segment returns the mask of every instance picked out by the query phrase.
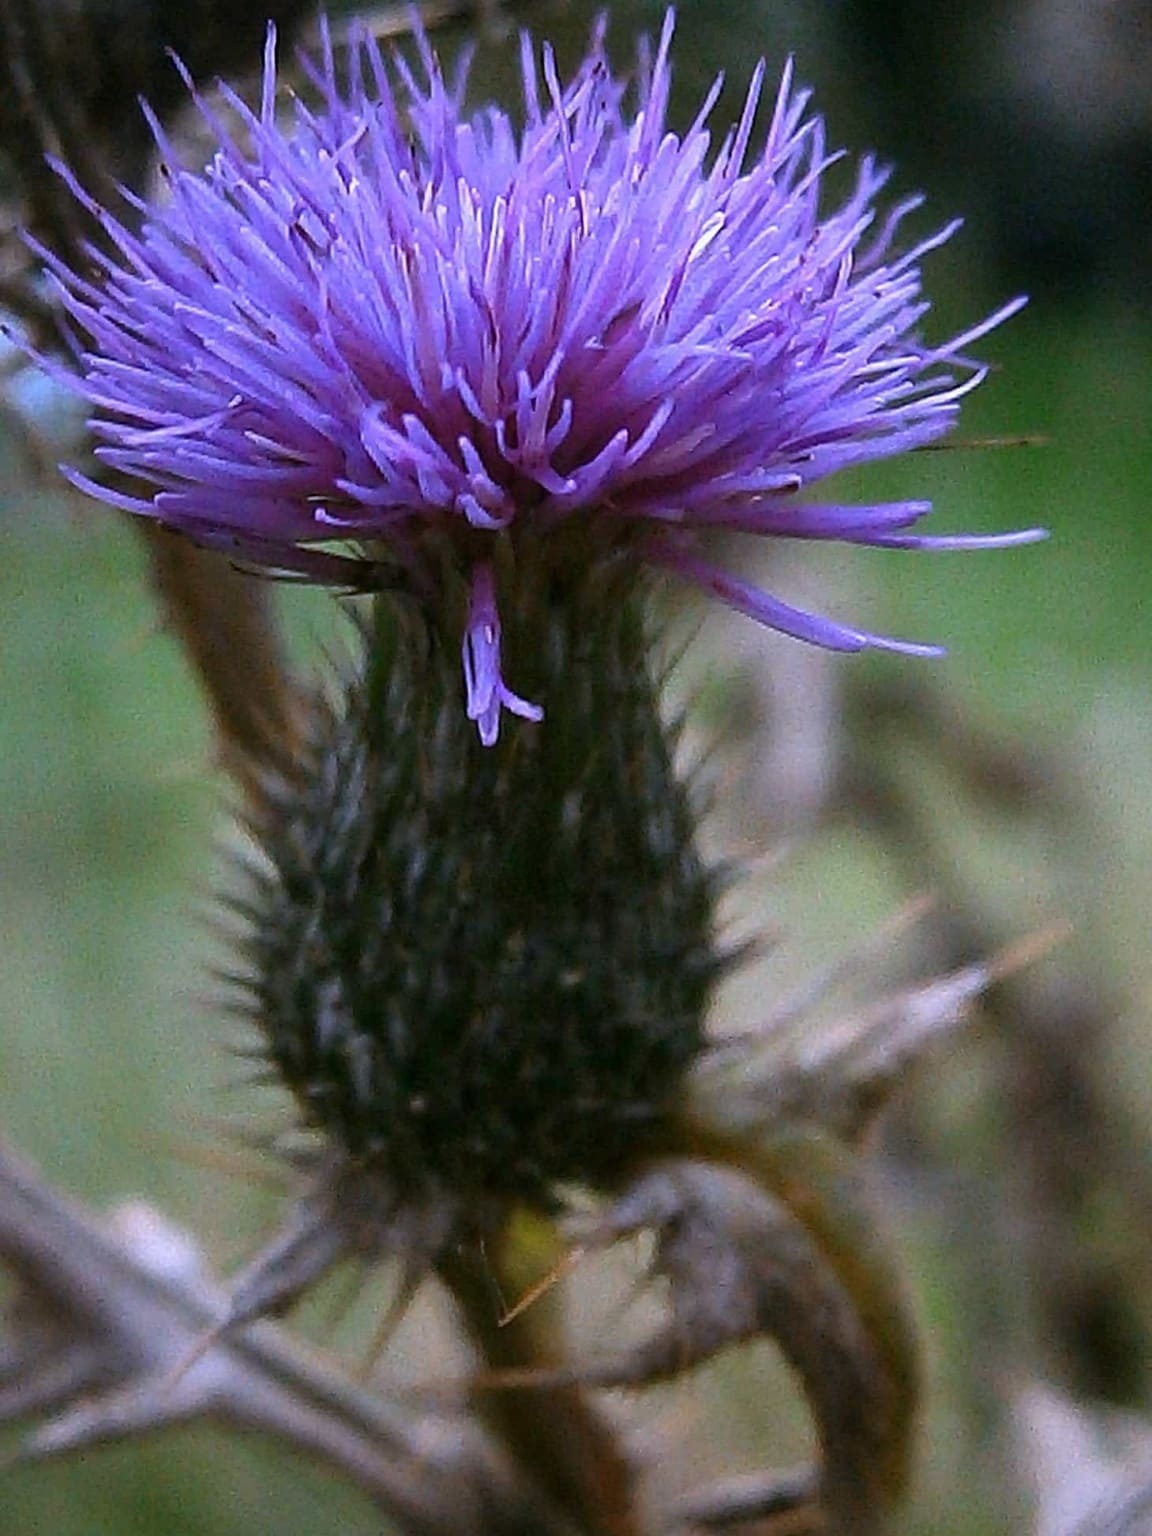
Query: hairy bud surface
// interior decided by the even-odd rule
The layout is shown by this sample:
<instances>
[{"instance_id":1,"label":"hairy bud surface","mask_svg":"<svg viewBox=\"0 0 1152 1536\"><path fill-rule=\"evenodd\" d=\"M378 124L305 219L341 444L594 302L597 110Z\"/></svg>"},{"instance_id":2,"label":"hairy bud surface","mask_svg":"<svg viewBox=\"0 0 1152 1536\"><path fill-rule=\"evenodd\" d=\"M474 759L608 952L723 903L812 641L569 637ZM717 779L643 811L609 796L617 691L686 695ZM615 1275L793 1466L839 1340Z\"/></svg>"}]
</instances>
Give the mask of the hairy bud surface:
<instances>
[{"instance_id":1,"label":"hairy bud surface","mask_svg":"<svg viewBox=\"0 0 1152 1536\"><path fill-rule=\"evenodd\" d=\"M257 1008L272 1059L314 1124L352 1157L380 1171L401 1200L439 1191L460 1198L506 1197L548 1204L557 1182L610 1183L659 1133L677 1085L702 1048L705 1010L720 964L712 935L713 880L696 851L689 793L673 772L636 593L616 590L603 577L519 617L516 664L548 706L548 723L507 735L485 750L459 705L458 659L420 617L383 606L367 655L337 705L317 707L306 763L275 790L260 834L269 868L257 876L250 946Z\"/></svg>"}]
</instances>

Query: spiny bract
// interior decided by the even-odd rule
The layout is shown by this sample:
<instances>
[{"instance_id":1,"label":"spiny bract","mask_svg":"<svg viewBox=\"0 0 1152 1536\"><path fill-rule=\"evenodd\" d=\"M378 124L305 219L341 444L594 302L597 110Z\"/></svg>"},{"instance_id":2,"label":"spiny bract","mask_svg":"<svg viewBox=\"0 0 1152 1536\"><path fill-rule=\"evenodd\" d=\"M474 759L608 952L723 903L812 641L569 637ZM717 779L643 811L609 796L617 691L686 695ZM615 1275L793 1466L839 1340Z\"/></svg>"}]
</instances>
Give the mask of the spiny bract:
<instances>
[{"instance_id":1,"label":"spiny bract","mask_svg":"<svg viewBox=\"0 0 1152 1536\"><path fill-rule=\"evenodd\" d=\"M405 1204L421 1208L440 1198L475 1212L484 1199L519 1199L547 1207L562 1183L608 1184L666 1138L686 1074L703 1048L707 1005L723 962L712 931L715 882L696 852L691 797L673 770L636 600L574 592L542 618L523 615L515 657L535 686L562 684L562 697L545 732L511 733L484 752L457 705L453 655L418 617L386 611L342 700L318 708L304 758L272 794L256 831L268 863L253 872L249 908L250 1007L264 1033L271 1063L299 1099L306 1121Z\"/></svg>"}]
</instances>

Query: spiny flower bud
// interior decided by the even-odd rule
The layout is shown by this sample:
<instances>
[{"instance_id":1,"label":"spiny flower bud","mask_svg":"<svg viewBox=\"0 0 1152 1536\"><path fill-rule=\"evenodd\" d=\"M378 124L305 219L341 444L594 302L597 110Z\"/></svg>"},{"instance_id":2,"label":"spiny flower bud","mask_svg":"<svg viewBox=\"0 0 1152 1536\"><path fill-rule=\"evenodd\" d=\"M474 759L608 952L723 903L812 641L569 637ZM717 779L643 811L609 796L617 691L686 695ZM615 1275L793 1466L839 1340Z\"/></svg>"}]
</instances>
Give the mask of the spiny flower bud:
<instances>
[{"instance_id":1,"label":"spiny flower bud","mask_svg":"<svg viewBox=\"0 0 1152 1536\"><path fill-rule=\"evenodd\" d=\"M335 704L317 706L302 763L274 789L258 830L268 867L255 874L250 939L253 1001L272 1061L301 1104L306 1120L406 1203L444 1196L465 1207L493 1197L548 1205L558 1183L609 1184L661 1135L675 1093L703 1045L705 1012L720 963L713 937L713 880L696 852L690 796L674 772L649 668L649 645L632 579L601 572L514 619L516 669L549 704L548 726L507 735L485 752L459 707L455 649L414 611L382 605L362 663Z\"/></svg>"}]
</instances>

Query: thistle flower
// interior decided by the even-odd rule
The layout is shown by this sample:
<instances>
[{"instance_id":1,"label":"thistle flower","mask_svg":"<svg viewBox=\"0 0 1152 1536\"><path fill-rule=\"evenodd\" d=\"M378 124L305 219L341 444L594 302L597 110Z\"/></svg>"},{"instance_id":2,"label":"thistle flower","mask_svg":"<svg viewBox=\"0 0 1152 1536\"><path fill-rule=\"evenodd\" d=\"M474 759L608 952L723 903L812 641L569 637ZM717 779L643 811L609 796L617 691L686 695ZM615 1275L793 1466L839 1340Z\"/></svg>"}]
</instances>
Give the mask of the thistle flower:
<instances>
[{"instance_id":1,"label":"thistle flower","mask_svg":"<svg viewBox=\"0 0 1152 1536\"><path fill-rule=\"evenodd\" d=\"M269 33L259 114L225 91L244 127L243 143L197 98L219 148L202 173L182 168L153 118L171 196L143 212L139 234L89 202L116 252L86 278L46 254L69 314L88 337L81 368L102 464L139 488L110 487L70 470L71 481L99 498L273 570L367 587L401 585L458 627L469 715L490 744L505 710L535 720L542 712L504 681L499 613L511 583L547 582L549 570L617 556L675 573L766 625L831 649L936 652L799 610L712 563L707 536L715 531L904 548L1014 544L1038 534L932 538L908 531L932 509L927 501L841 506L806 499L825 475L939 439L986 371L967 358L968 347L1021 307L1018 299L943 345L922 341L920 259L954 233L955 223L903 251L896 237L917 196L877 211L888 172L866 157L844 204L824 213L825 132L786 68L760 149L752 149L766 69L757 67L737 124L713 153L707 124L720 91L717 81L683 137L666 129L673 17L669 11L655 55L632 88L610 75L598 26L587 57L565 87L550 52L522 39L523 128L495 107L470 117L463 106L466 70L449 85L425 37L416 70L363 36L353 43L342 83L330 39L311 73L321 101L316 111L296 100L290 128L277 121L275 35Z\"/></svg>"}]
</instances>

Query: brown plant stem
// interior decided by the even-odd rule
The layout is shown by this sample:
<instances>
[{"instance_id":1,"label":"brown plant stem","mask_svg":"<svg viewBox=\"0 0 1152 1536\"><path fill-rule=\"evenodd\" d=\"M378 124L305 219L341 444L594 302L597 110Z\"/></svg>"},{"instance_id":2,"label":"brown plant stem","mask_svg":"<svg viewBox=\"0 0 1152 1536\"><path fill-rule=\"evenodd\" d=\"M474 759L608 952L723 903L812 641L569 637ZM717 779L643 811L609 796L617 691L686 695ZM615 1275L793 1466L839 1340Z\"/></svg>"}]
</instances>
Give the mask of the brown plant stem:
<instances>
[{"instance_id":1,"label":"brown plant stem","mask_svg":"<svg viewBox=\"0 0 1152 1536\"><path fill-rule=\"evenodd\" d=\"M198 548L185 539L145 520L133 519L148 549L153 580L166 622L183 647L209 703L217 735L221 764L247 791L257 790L262 769L289 760L295 748L297 706L267 584L234 568L223 555Z\"/></svg>"},{"instance_id":2,"label":"brown plant stem","mask_svg":"<svg viewBox=\"0 0 1152 1536\"><path fill-rule=\"evenodd\" d=\"M16 1277L16 1294L0 1324L0 1422L20 1425L23 1435L4 1463L9 1478L15 1464L84 1453L93 1447L199 1419L261 1431L331 1466L365 1490L405 1536L564 1536L563 1527L546 1520L494 1449L457 1414L420 1418L348 1378L335 1363L318 1358L269 1321L222 1333L217 1330L225 1297L187 1237L146 1207L125 1207L109 1222L53 1189L33 1168L0 1140L0 1260Z\"/></svg>"},{"instance_id":3,"label":"brown plant stem","mask_svg":"<svg viewBox=\"0 0 1152 1536\"><path fill-rule=\"evenodd\" d=\"M918 1341L910 1320L903 1285L865 1192L857 1153L816 1126L783 1126L767 1135L732 1134L695 1121L686 1128L685 1138L694 1156L727 1167L758 1184L796 1219L810 1238L848 1303L853 1327L839 1339L831 1325L813 1330L807 1317L800 1328L776 1331L779 1345L796 1370L813 1416L821 1446L820 1499L836 1536L865 1536L887 1530L889 1513L902 1497L909 1481L920 1394Z\"/></svg>"}]
</instances>

